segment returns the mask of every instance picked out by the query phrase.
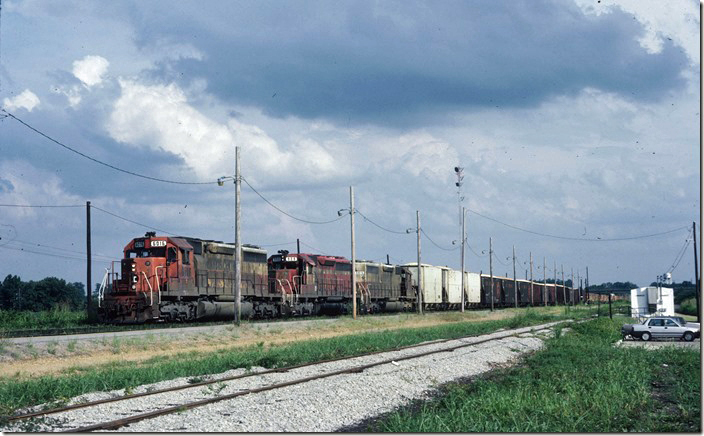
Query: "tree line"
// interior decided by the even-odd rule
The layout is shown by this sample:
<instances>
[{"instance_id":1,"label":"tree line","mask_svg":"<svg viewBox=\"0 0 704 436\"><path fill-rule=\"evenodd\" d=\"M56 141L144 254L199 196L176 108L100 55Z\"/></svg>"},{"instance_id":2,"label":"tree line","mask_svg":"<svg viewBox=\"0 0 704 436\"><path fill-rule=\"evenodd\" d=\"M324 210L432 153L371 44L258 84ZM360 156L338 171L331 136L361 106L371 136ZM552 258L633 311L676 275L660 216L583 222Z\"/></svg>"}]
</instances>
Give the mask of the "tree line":
<instances>
[{"instance_id":1,"label":"tree line","mask_svg":"<svg viewBox=\"0 0 704 436\"><path fill-rule=\"evenodd\" d=\"M48 277L38 281L23 281L19 276L9 274L0 284L0 310L37 311L50 310L56 308L61 308L73 310L82 310L86 308L86 298L85 287L83 283L75 282L71 283L55 277Z\"/></svg>"}]
</instances>

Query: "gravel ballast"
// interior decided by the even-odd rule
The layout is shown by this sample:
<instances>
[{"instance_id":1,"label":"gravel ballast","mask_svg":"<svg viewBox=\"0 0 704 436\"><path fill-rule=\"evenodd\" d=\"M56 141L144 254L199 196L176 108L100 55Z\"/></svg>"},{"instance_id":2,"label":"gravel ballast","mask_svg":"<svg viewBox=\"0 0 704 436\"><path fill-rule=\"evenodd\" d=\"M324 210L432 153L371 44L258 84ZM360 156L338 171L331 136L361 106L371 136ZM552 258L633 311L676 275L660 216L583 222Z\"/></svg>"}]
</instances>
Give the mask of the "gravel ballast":
<instances>
[{"instance_id":1,"label":"gravel ballast","mask_svg":"<svg viewBox=\"0 0 704 436\"><path fill-rule=\"evenodd\" d=\"M385 360L394 359L431 350L438 350L513 333L522 334L455 350L376 366L359 373L337 375L269 391L251 394L168 415L153 418L128 425L117 430L131 432L305 432L318 431L329 432L354 425L365 420L393 410L412 401L429 397L437 386L458 379L474 376L490 370L494 367L510 365L522 354L542 349L544 335L550 332L546 328L557 323L551 323L540 326L497 332L491 334L416 347L409 349L321 364L295 369L286 372L265 374L217 384L197 387L62 413L44 419L39 430L74 429L100 422L113 420L162 408L250 389L294 380ZM190 378L180 378L135 388L132 392L136 393L187 384ZM70 402L84 402L126 394L124 390L81 395ZM246 370L238 369L224 373L211 375L212 379L242 374ZM9 431L19 428L14 425L2 430ZM252 368L250 372L261 371L265 368Z\"/></svg>"}]
</instances>

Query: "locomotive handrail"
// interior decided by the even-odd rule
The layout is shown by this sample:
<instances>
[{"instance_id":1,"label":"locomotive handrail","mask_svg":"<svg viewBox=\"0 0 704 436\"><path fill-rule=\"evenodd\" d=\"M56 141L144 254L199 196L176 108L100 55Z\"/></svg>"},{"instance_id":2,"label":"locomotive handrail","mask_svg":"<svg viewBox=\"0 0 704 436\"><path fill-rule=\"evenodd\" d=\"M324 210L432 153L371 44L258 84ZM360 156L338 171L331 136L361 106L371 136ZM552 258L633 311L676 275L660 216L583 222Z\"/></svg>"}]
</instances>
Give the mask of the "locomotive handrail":
<instances>
[{"instance_id":1,"label":"locomotive handrail","mask_svg":"<svg viewBox=\"0 0 704 436\"><path fill-rule=\"evenodd\" d=\"M166 268L162 265L155 267L155 275L157 280L158 298L158 304L161 304L161 299L160 280L159 274L158 272L160 268Z\"/></svg>"},{"instance_id":2,"label":"locomotive handrail","mask_svg":"<svg viewBox=\"0 0 704 436\"><path fill-rule=\"evenodd\" d=\"M296 275L292 277L294 278L293 279L294 290L293 301L295 305L298 301L298 297L301 291L302 280L302 276L300 275ZM298 287L296 291L296 288L296 278L298 278Z\"/></svg>"},{"instance_id":3,"label":"locomotive handrail","mask_svg":"<svg viewBox=\"0 0 704 436\"><path fill-rule=\"evenodd\" d=\"M275 279L278 283L281 290L282 295L282 299L284 302L288 302L283 284L281 279L275 278L274 281Z\"/></svg>"},{"instance_id":4,"label":"locomotive handrail","mask_svg":"<svg viewBox=\"0 0 704 436\"><path fill-rule=\"evenodd\" d=\"M107 285L108 280L109 278L110 270L107 268L105 268L105 274L101 282L101 283L100 287L98 291L98 308L102 308L101 304L104 297L104 291Z\"/></svg>"},{"instance_id":5,"label":"locomotive handrail","mask_svg":"<svg viewBox=\"0 0 704 436\"><path fill-rule=\"evenodd\" d=\"M150 290L150 306L153 306L153 289L149 280L145 272L143 271L142 270L142 274L144 277ZM146 292L144 292L145 294L146 297Z\"/></svg>"},{"instance_id":6,"label":"locomotive handrail","mask_svg":"<svg viewBox=\"0 0 704 436\"><path fill-rule=\"evenodd\" d=\"M294 299L293 301L294 296L294 292L293 287L288 279L284 279L284 280L288 286L290 291L291 291L291 300L289 304L294 305Z\"/></svg>"}]
</instances>

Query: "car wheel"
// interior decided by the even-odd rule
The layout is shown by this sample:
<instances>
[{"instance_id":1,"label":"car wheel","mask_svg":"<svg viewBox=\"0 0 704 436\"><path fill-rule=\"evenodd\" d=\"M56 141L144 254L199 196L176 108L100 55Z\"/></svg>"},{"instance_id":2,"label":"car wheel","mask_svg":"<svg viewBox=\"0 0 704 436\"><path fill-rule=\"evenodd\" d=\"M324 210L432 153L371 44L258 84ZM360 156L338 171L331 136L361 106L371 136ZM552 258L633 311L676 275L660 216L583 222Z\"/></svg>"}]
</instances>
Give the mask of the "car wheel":
<instances>
[{"instance_id":1,"label":"car wheel","mask_svg":"<svg viewBox=\"0 0 704 436\"><path fill-rule=\"evenodd\" d=\"M644 332L643 334L642 332L641 339L644 341L649 341L651 338L651 334L648 332Z\"/></svg>"},{"instance_id":2,"label":"car wheel","mask_svg":"<svg viewBox=\"0 0 704 436\"><path fill-rule=\"evenodd\" d=\"M685 332L684 336L683 334L683 339L686 341L693 341L694 339L694 334L690 332Z\"/></svg>"}]
</instances>

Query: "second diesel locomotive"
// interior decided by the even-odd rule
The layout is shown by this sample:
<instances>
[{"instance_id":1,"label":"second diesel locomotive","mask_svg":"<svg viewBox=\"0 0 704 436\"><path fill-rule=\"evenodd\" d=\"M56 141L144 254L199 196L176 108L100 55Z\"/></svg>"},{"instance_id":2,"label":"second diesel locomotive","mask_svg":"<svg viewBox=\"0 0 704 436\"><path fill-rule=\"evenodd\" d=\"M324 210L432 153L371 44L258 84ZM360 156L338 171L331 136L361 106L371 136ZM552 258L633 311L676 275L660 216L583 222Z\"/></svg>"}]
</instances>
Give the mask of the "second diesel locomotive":
<instances>
[{"instance_id":1,"label":"second diesel locomotive","mask_svg":"<svg viewBox=\"0 0 704 436\"><path fill-rule=\"evenodd\" d=\"M112 323L131 323L234 319L234 244L188 237L168 237L149 232L143 237L134 239L127 244L119 267L107 272L98 297L100 320ZM242 248L241 279L241 318L273 318L287 316L350 313L352 304L352 263L344 257L288 252L283 250L267 258L267 252L259 247L244 244ZM451 310L460 308L464 291L465 307L490 307L494 307L567 304L580 300L579 290L553 284L516 280L516 292L513 279L466 272L462 291L462 272L445 267L421 264L421 293L424 310ZM357 279L357 301L360 313L413 311L417 309L418 299L417 264L393 265L357 260L354 269Z\"/></svg>"}]
</instances>

